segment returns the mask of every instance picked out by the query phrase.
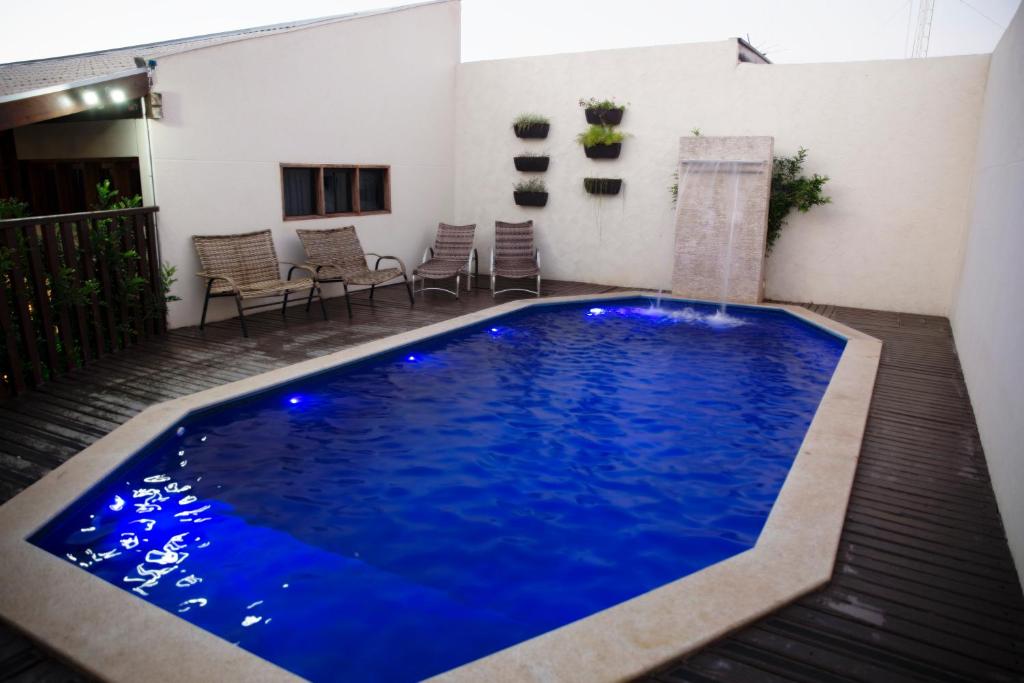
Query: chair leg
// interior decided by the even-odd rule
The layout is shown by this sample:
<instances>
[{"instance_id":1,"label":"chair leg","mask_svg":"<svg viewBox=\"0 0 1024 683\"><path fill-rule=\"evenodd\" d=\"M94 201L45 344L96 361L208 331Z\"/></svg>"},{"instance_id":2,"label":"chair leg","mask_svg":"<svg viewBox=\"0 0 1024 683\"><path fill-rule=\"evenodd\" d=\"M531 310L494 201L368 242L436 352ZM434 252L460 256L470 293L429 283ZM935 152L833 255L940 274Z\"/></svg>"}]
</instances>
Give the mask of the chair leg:
<instances>
[{"instance_id":1,"label":"chair leg","mask_svg":"<svg viewBox=\"0 0 1024 683\"><path fill-rule=\"evenodd\" d=\"M403 273L403 277L407 291L411 306L414 306L414 301L413 290L410 285L408 277Z\"/></svg>"},{"instance_id":2,"label":"chair leg","mask_svg":"<svg viewBox=\"0 0 1024 683\"><path fill-rule=\"evenodd\" d=\"M307 314L310 310L312 301L314 293L314 289L313 291L312 287L308 296L305 311Z\"/></svg>"},{"instance_id":3,"label":"chair leg","mask_svg":"<svg viewBox=\"0 0 1024 683\"><path fill-rule=\"evenodd\" d=\"M235 299L241 325L243 337L247 338L249 336L247 330L246 322L244 317L244 313L241 298L236 295Z\"/></svg>"},{"instance_id":4,"label":"chair leg","mask_svg":"<svg viewBox=\"0 0 1024 683\"><path fill-rule=\"evenodd\" d=\"M375 284L371 284L369 298L372 301L374 297L375 288Z\"/></svg>"},{"instance_id":5,"label":"chair leg","mask_svg":"<svg viewBox=\"0 0 1024 683\"><path fill-rule=\"evenodd\" d=\"M461 278L459 274L456 275L455 290L455 295L458 300L460 297Z\"/></svg>"},{"instance_id":6,"label":"chair leg","mask_svg":"<svg viewBox=\"0 0 1024 683\"><path fill-rule=\"evenodd\" d=\"M536 296L539 298L541 295L541 275L538 274L537 278L536 291Z\"/></svg>"},{"instance_id":7,"label":"chair leg","mask_svg":"<svg viewBox=\"0 0 1024 683\"><path fill-rule=\"evenodd\" d=\"M496 298L496 276L492 270L490 278L492 297L492 299Z\"/></svg>"},{"instance_id":8,"label":"chair leg","mask_svg":"<svg viewBox=\"0 0 1024 683\"><path fill-rule=\"evenodd\" d=\"M343 282L344 295L349 319L352 319L353 315L352 310L347 282Z\"/></svg>"},{"instance_id":9,"label":"chair leg","mask_svg":"<svg viewBox=\"0 0 1024 683\"><path fill-rule=\"evenodd\" d=\"M285 316L289 297L289 293L290 292L286 291L283 297L282 308L281 310L282 316Z\"/></svg>"},{"instance_id":10,"label":"chair leg","mask_svg":"<svg viewBox=\"0 0 1024 683\"><path fill-rule=\"evenodd\" d=\"M321 289L319 286L315 286L317 297L319 301L322 312L323 318L325 321L328 320L328 316L327 311Z\"/></svg>"},{"instance_id":11,"label":"chair leg","mask_svg":"<svg viewBox=\"0 0 1024 683\"><path fill-rule=\"evenodd\" d=\"M201 318L199 326L200 331L204 330L205 320L207 314L208 306L211 295L210 295L212 287L212 280L209 280L207 286L206 291Z\"/></svg>"}]
</instances>

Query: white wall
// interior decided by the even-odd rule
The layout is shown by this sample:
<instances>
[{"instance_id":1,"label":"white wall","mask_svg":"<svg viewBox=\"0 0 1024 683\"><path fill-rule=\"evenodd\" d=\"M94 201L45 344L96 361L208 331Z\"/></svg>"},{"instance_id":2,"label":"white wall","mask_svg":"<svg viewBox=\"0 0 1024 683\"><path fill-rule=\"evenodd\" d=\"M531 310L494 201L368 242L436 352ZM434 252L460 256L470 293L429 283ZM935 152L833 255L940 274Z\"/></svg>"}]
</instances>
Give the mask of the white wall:
<instances>
[{"instance_id":1,"label":"white wall","mask_svg":"<svg viewBox=\"0 0 1024 683\"><path fill-rule=\"evenodd\" d=\"M535 218L547 277L669 289L672 269L673 210L667 188L672 183L679 138L698 126L705 135L774 135L776 154L793 154L802 145L811 151L806 171L831 175L827 190L835 203L792 218L767 266L767 297L946 315L950 309L969 204L969 189L988 60L986 56L832 64L784 65L737 64L737 45L733 40L714 43L630 49L469 63L460 66L457 93L456 220L480 224L482 246L489 250L495 219ZM586 127L579 97L609 97L631 103L620 128L629 133L619 161L588 160L573 138ZM551 168L543 177L550 191L549 205L541 210L515 207L511 186L523 176L513 169L511 157L523 148L551 153ZM512 118L529 110L552 118L551 134L545 142L518 140L510 129ZM624 178L624 195L598 200L584 192L581 179L588 174Z\"/></svg>"},{"instance_id":2,"label":"white wall","mask_svg":"<svg viewBox=\"0 0 1024 683\"><path fill-rule=\"evenodd\" d=\"M144 204L153 204L149 171L149 160L146 137L146 121L139 119L120 119L107 121L86 121L63 123L44 123L14 129L15 141L18 158L23 160L42 159L88 159L120 157L138 157Z\"/></svg>"},{"instance_id":3,"label":"white wall","mask_svg":"<svg viewBox=\"0 0 1024 683\"><path fill-rule=\"evenodd\" d=\"M958 351L977 420L995 493L1019 575L1024 583L1024 397L1024 358L1021 353L1024 336L1024 270L1021 266L1024 253L1024 75L1024 9L1019 11L992 55L973 184L974 198L962 272L951 321Z\"/></svg>"},{"instance_id":4,"label":"white wall","mask_svg":"<svg viewBox=\"0 0 1024 683\"><path fill-rule=\"evenodd\" d=\"M294 229L356 225L365 249L403 257L412 268L440 221L452 221L455 75L459 57L459 3L454 1L393 12L212 47L161 58L155 70L155 90L163 94L164 119L151 125L163 259L179 266L179 280L173 291L184 300L170 306L171 326L194 325L199 321L203 293L191 236L272 229L280 259L298 261L302 254ZM390 164L392 214L285 222L282 218L280 163L345 163ZM224 299L211 302L211 321L235 315L233 302Z\"/></svg>"}]
</instances>

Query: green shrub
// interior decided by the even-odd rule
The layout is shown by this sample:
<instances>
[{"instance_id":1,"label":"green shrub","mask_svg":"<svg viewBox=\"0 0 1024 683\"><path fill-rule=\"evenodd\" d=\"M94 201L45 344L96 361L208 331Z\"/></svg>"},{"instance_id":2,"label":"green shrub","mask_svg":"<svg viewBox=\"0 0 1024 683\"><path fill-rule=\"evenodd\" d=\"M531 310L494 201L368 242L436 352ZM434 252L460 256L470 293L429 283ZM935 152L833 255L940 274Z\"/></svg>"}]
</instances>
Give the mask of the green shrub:
<instances>
[{"instance_id":1,"label":"green shrub","mask_svg":"<svg viewBox=\"0 0 1024 683\"><path fill-rule=\"evenodd\" d=\"M811 207L831 203L831 198L823 194L822 189L830 177L814 174L810 177L801 175L802 168L807 156L807 150L801 147L796 155L788 157L776 156L773 160L771 192L768 213L767 250L768 254L780 235L790 213L794 209L806 213Z\"/></svg>"},{"instance_id":2,"label":"green shrub","mask_svg":"<svg viewBox=\"0 0 1024 683\"><path fill-rule=\"evenodd\" d=\"M599 100L593 97L588 99L581 98L579 101L579 106L583 108L604 109L604 110L613 109L620 109L625 110L627 105L623 104L619 104L615 102L614 98Z\"/></svg>"},{"instance_id":3,"label":"green shrub","mask_svg":"<svg viewBox=\"0 0 1024 683\"><path fill-rule=\"evenodd\" d=\"M622 142L626 135L609 126L596 125L592 125L585 131L577 136L577 141L583 146L587 148L599 145L610 145Z\"/></svg>"},{"instance_id":4,"label":"green shrub","mask_svg":"<svg viewBox=\"0 0 1024 683\"><path fill-rule=\"evenodd\" d=\"M535 125L549 124L549 118L542 115L530 113L525 113L518 116L513 122L513 128L517 131L521 131Z\"/></svg>"}]
</instances>

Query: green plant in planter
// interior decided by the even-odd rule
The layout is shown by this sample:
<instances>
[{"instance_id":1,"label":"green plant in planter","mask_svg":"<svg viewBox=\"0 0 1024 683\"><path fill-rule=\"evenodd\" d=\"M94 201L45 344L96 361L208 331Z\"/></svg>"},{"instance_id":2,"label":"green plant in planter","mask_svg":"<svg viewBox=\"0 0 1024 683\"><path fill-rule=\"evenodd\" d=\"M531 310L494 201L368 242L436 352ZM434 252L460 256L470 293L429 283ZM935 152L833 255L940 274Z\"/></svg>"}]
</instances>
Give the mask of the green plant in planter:
<instances>
[{"instance_id":1,"label":"green plant in planter","mask_svg":"<svg viewBox=\"0 0 1024 683\"><path fill-rule=\"evenodd\" d=\"M513 129L520 133L528 130L534 126L538 126L551 123L549 118L542 115L530 113L525 113L518 116L513 122Z\"/></svg>"},{"instance_id":2,"label":"green plant in planter","mask_svg":"<svg viewBox=\"0 0 1024 683\"><path fill-rule=\"evenodd\" d=\"M619 104L612 98L600 100L592 97L588 99L580 98L578 102L581 108L600 109L606 110L613 109L620 109L625 110L629 104Z\"/></svg>"},{"instance_id":3,"label":"green plant in planter","mask_svg":"<svg viewBox=\"0 0 1024 683\"><path fill-rule=\"evenodd\" d=\"M577 140L583 147L587 148L599 145L610 145L623 142L625 134L608 126L598 125L591 125L588 129L577 136Z\"/></svg>"},{"instance_id":4,"label":"green plant in planter","mask_svg":"<svg viewBox=\"0 0 1024 683\"><path fill-rule=\"evenodd\" d=\"M14 197L0 198L0 219L9 219L25 217L28 215L28 204Z\"/></svg>"},{"instance_id":5,"label":"green plant in planter","mask_svg":"<svg viewBox=\"0 0 1024 683\"><path fill-rule=\"evenodd\" d=\"M543 153L539 152L523 151L516 155L517 157L522 158L541 158L550 156L545 152Z\"/></svg>"},{"instance_id":6,"label":"green plant in planter","mask_svg":"<svg viewBox=\"0 0 1024 683\"><path fill-rule=\"evenodd\" d=\"M516 183L514 187L515 192L524 192L543 193L547 192L545 182L539 178L532 178L527 180L522 180Z\"/></svg>"}]
</instances>

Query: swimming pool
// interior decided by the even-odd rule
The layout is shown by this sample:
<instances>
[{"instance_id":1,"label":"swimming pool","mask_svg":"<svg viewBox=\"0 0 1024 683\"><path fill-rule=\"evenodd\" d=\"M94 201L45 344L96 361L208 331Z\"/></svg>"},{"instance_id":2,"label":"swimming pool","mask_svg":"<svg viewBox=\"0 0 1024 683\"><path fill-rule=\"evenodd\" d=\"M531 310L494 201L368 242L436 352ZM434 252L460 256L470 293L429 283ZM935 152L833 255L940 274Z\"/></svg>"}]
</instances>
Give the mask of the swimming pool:
<instances>
[{"instance_id":1,"label":"swimming pool","mask_svg":"<svg viewBox=\"0 0 1024 683\"><path fill-rule=\"evenodd\" d=\"M535 306L185 417L30 538L32 543L127 591L272 662L311 680L416 680L442 672L593 614L749 549L754 546L847 342L779 310L733 307L724 325L708 305L673 301L655 309L647 298Z\"/></svg>"},{"instance_id":2,"label":"swimming pool","mask_svg":"<svg viewBox=\"0 0 1024 683\"><path fill-rule=\"evenodd\" d=\"M825 582L834 559L880 347L878 342L794 306L729 307L744 325L719 327L711 308L692 302L668 302L658 311L648 298L568 297L558 302L514 302L159 405L119 428L0 508L0 550L16 581L0 585L0 615L91 672L103 677L176 676L238 680L291 678L269 661L305 677L408 680L436 673L449 680L586 678L608 680L641 673ZM727 363L715 349L734 351L740 362Z\"/></svg>"}]
</instances>

